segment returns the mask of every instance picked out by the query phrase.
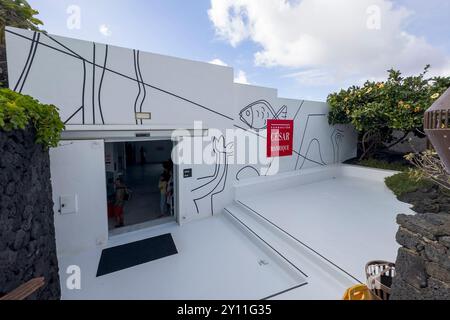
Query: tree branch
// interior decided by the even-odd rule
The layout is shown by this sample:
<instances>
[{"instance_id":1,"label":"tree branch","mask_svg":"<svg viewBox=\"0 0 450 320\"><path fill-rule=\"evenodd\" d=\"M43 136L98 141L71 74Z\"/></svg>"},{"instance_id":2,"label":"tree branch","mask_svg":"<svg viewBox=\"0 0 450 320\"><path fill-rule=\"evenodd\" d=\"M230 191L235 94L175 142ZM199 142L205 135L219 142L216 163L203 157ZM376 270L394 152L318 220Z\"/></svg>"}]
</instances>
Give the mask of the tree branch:
<instances>
[{"instance_id":1,"label":"tree branch","mask_svg":"<svg viewBox=\"0 0 450 320\"><path fill-rule=\"evenodd\" d=\"M389 149L402 142L406 139L410 132L409 131L405 133L404 134L403 136L393 143L387 146L386 145L384 149Z\"/></svg>"}]
</instances>

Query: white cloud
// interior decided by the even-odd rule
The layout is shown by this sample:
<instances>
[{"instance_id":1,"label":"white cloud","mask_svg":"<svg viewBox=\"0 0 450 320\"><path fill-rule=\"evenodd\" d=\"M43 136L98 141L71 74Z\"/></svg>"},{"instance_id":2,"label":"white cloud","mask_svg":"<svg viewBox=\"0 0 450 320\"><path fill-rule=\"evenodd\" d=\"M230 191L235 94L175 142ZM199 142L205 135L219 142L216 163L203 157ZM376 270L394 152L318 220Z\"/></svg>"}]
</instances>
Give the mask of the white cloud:
<instances>
[{"instance_id":1,"label":"white cloud","mask_svg":"<svg viewBox=\"0 0 450 320\"><path fill-rule=\"evenodd\" d=\"M250 84L247 78L247 77L246 73L242 70L238 70L235 74L234 82L242 84ZM223 61L220 59L216 58L210 61L209 62L209 63L221 66L228 66L228 64L227 64Z\"/></svg>"},{"instance_id":2,"label":"white cloud","mask_svg":"<svg viewBox=\"0 0 450 320\"><path fill-rule=\"evenodd\" d=\"M284 76L290 78L295 78L300 84L305 85L313 86L318 85L329 85L333 84L333 78L331 77L329 72L319 69L309 69L311 70L300 71L291 73Z\"/></svg>"},{"instance_id":3,"label":"white cloud","mask_svg":"<svg viewBox=\"0 0 450 320\"><path fill-rule=\"evenodd\" d=\"M103 24L99 26L99 31L103 36L108 37L112 35L112 33L109 26L105 24Z\"/></svg>"},{"instance_id":4,"label":"white cloud","mask_svg":"<svg viewBox=\"0 0 450 320\"><path fill-rule=\"evenodd\" d=\"M238 70L236 75L235 76L234 81L235 83L246 84L250 84L250 82L248 81L246 73L242 70Z\"/></svg>"},{"instance_id":5,"label":"white cloud","mask_svg":"<svg viewBox=\"0 0 450 320\"><path fill-rule=\"evenodd\" d=\"M216 58L217 59L214 59L210 61L209 62L209 63L221 66L228 66L225 62L221 60Z\"/></svg>"},{"instance_id":6,"label":"white cloud","mask_svg":"<svg viewBox=\"0 0 450 320\"><path fill-rule=\"evenodd\" d=\"M244 20L245 4L246 1L239 1L229 0L225 1L217 0L211 0L211 8L208 12L209 17L213 22L216 28L216 32L222 37L230 41L230 43L234 46L247 37L249 34L248 26ZM230 10L234 10L233 14L229 15Z\"/></svg>"},{"instance_id":7,"label":"white cloud","mask_svg":"<svg viewBox=\"0 0 450 320\"><path fill-rule=\"evenodd\" d=\"M375 78L386 75L386 70L395 67L406 73L417 73L427 64L432 64L433 72L439 74L450 67L450 58L439 49L434 47L423 38L409 33L404 28L413 13L389 0L226 0L211 0L211 7L208 14L215 27L217 36L235 46L244 41L252 41L261 48L254 54L255 65L270 67L277 66L292 68L293 72L287 76L295 76L303 83L326 84L350 79Z\"/></svg>"}]
</instances>

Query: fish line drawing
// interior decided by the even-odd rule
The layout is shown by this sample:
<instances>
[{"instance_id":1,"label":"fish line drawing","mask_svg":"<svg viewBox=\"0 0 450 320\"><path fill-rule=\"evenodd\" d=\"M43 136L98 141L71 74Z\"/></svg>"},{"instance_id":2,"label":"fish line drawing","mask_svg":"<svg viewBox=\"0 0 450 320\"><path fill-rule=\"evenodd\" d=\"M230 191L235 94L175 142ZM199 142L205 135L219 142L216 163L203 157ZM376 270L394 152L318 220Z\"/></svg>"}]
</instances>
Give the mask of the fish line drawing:
<instances>
[{"instance_id":1,"label":"fish line drawing","mask_svg":"<svg viewBox=\"0 0 450 320\"><path fill-rule=\"evenodd\" d=\"M250 104L241 110L239 114L240 120L244 123L250 128L256 130L262 130L267 128L267 120L272 119L278 120L279 119L286 119L287 115L287 106L283 105L277 112L268 101L264 100L259 100Z\"/></svg>"},{"instance_id":2,"label":"fish line drawing","mask_svg":"<svg viewBox=\"0 0 450 320\"><path fill-rule=\"evenodd\" d=\"M214 211L214 196L222 193L225 188L227 179L229 166L228 157L232 156L234 144L233 142L226 144L224 136L220 136L219 138L213 137L213 150L217 157L216 160L216 167L215 172L211 180L190 191L193 195L193 201L195 205L197 213L198 215L200 212L199 204L203 201L213 215Z\"/></svg>"}]
</instances>

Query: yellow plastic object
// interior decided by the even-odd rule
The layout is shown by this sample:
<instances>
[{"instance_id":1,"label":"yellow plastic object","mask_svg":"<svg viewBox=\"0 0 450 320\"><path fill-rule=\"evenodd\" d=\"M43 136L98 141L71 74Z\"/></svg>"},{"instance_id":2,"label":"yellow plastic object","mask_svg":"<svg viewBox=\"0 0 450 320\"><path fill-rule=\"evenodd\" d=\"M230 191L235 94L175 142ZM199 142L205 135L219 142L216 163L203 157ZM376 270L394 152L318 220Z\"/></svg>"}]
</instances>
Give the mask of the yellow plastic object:
<instances>
[{"instance_id":1,"label":"yellow plastic object","mask_svg":"<svg viewBox=\"0 0 450 320\"><path fill-rule=\"evenodd\" d=\"M343 300L373 300L372 295L368 287L365 285L359 284L361 285L356 285L346 290L345 294L344 295Z\"/></svg>"}]
</instances>

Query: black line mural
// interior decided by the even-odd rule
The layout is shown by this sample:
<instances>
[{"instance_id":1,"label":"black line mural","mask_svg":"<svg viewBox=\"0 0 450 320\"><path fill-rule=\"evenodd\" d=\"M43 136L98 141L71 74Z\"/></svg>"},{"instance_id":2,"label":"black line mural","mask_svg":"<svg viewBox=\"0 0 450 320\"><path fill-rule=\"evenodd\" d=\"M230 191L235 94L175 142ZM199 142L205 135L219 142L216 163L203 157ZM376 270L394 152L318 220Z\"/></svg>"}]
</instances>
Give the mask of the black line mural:
<instances>
[{"instance_id":1,"label":"black line mural","mask_svg":"<svg viewBox=\"0 0 450 320\"><path fill-rule=\"evenodd\" d=\"M258 130L267 129L267 120L272 119L286 119L287 113L287 106L285 105L283 106L276 112L269 102L265 100L259 100L250 104L240 111L239 115L242 122L249 126L250 129Z\"/></svg>"},{"instance_id":2,"label":"black line mural","mask_svg":"<svg viewBox=\"0 0 450 320\"><path fill-rule=\"evenodd\" d=\"M21 74L14 88L14 91L19 91L17 92L21 93L28 77L31 68L35 58L36 53L40 40L41 33L35 32L33 34L33 38L31 42L29 54L28 53L27 59ZM20 89L19 87L20 84Z\"/></svg>"},{"instance_id":3,"label":"black line mural","mask_svg":"<svg viewBox=\"0 0 450 320\"><path fill-rule=\"evenodd\" d=\"M98 91L98 103L100 114L102 119L102 123L105 124L102 107L101 96L103 84L108 58L108 53L109 47L107 44L105 47L104 63L103 65L101 78Z\"/></svg>"},{"instance_id":4,"label":"black line mural","mask_svg":"<svg viewBox=\"0 0 450 320\"><path fill-rule=\"evenodd\" d=\"M137 69L138 59L137 51L135 50L133 50L134 62L134 67L136 78L136 79L138 86L138 93L135 100L134 107L134 114L138 113L137 112L137 107L139 99L141 95L142 90L141 88L141 84L138 73ZM138 119L136 119L136 124L138 124Z\"/></svg>"},{"instance_id":5,"label":"black line mural","mask_svg":"<svg viewBox=\"0 0 450 320\"><path fill-rule=\"evenodd\" d=\"M205 176L201 177L198 177L197 180L202 180L215 177L217 173L219 165L219 153L218 153L213 150L215 155L215 160L214 171L212 175Z\"/></svg>"},{"instance_id":6,"label":"black line mural","mask_svg":"<svg viewBox=\"0 0 450 320\"><path fill-rule=\"evenodd\" d=\"M297 158L295 162L294 170L302 170L307 162L322 166L329 164L324 157L324 152L321 140L317 137L312 137L305 140L310 130L310 119L317 117L327 118L327 114L323 113L312 113L306 115L306 122L300 125L304 127L299 148L293 151ZM238 125L234 125L234 127L250 132L256 135L260 138L266 139L268 138L260 134L258 128L263 129L267 129L267 120L273 118L269 116L276 113L267 109L259 109L270 105L268 102L262 103L266 100L258 100L241 110L240 115L240 119L250 127L250 129L246 129ZM331 139L332 143L330 148L333 148L333 163L339 162L340 158L340 145L344 137L344 131L335 129L331 134ZM268 169L265 175L256 168L251 166L245 166L238 171L236 175L237 182L248 175L252 176L250 171L258 173L258 176L267 175ZM302 100L293 118L295 123L306 101ZM257 123L255 125L254 116L255 107L258 109L256 113L257 117L259 116ZM260 115L264 112L264 116ZM302 154L302 149L305 152ZM287 106L286 113L287 115Z\"/></svg>"},{"instance_id":7,"label":"black line mural","mask_svg":"<svg viewBox=\"0 0 450 320\"><path fill-rule=\"evenodd\" d=\"M35 43L34 48L29 65L20 88L19 92L22 92L24 86L27 79L33 63L36 55L37 50L39 45L40 39L40 34L38 34Z\"/></svg>"},{"instance_id":8,"label":"black line mural","mask_svg":"<svg viewBox=\"0 0 450 320\"><path fill-rule=\"evenodd\" d=\"M138 94L135 101L134 108L134 113L138 112L138 104L139 106L139 112L142 112L143 108L143 105L146 99L147 93L146 87L144 84L144 82L141 70L140 61L140 51L138 50L133 50L134 60L134 68L136 76L136 80L138 81ZM140 122L141 126L143 124L143 120L141 119L140 118ZM140 102L139 101L141 97L141 93L143 93L143 96ZM136 124L138 124L138 119L136 119ZM142 84L142 89L141 87Z\"/></svg>"},{"instance_id":9,"label":"black line mural","mask_svg":"<svg viewBox=\"0 0 450 320\"><path fill-rule=\"evenodd\" d=\"M305 102L305 100L302 100L298 109L294 117L293 116L294 123L295 121L296 120L298 115L302 109Z\"/></svg>"},{"instance_id":10,"label":"black line mural","mask_svg":"<svg viewBox=\"0 0 450 320\"><path fill-rule=\"evenodd\" d=\"M96 91L96 64L92 64L92 83L91 100L92 114L93 124L96 124L96 107L95 103L97 94L97 98L98 108L102 124L105 124L102 105L102 91L105 74L108 58L108 54L109 46L105 44L105 53L104 58L103 67L100 67L102 70L97 92ZM82 59L83 74L83 78L81 98L81 106L70 116L64 121L64 125L65 124L69 123L81 110L82 114L82 124L85 124L85 106L86 84L87 73L86 66L86 60ZM92 51L93 61L96 61L97 55L97 47L95 43L92 43ZM51 39L55 42L57 40Z\"/></svg>"},{"instance_id":11,"label":"black line mural","mask_svg":"<svg viewBox=\"0 0 450 320\"><path fill-rule=\"evenodd\" d=\"M67 118L68 119L64 121L64 124L66 124L80 112L83 108L83 106L82 106L78 108L72 115Z\"/></svg>"},{"instance_id":12,"label":"black line mural","mask_svg":"<svg viewBox=\"0 0 450 320\"><path fill-rule=\"evenodd\" d=\"M21 73L13 90L16 92L20 84L25 73L31 58L33 51L36 38L37 32L34 32L33 35L33 39L32 39L27 59Z\"/></svg>"},{"instance_id":13,"label":"black line mural","mask_svg":"<svg viewBox=\"0 0 450 320\"><path fill-rule=\"evenodd\" d=\"M309 143L306 151L306 155L309 156L311 152L311 149L315 144L317 148L317 156L319 157L320 161L309 160L307 161L311 161L317 164L326 165L326 163L323 159L323 157L320 142L317 138L313 138ZM303 159L301 166L298 168L301 169L304 167L305 163L307 160L308 159L304 158ZM297 170L298 163L297 161L296 168ZM300 159L299 156L298 159Z\"/></svg>"},{"instance_id":14,"label":"black line mural","mask_svg":"<svg viewBox=\"0 0 450 320\"><path fill-rule=\"evenodd\" d=\"M142 112L143 110L143 105L146 99L147 93L146 87L144 84L144 82L141 70L140 59L140 52L138 49L137 54L137 68L140 79L143 89L143 97L140 104L139 112ZM143 124L143 120L141 118L140 123Z\"/></svg>"},{"instance_id":15,"label":"black line mural","mask_svg":"<svg viewBox=\"0 0 450 320\"><path fill-rule=\"evenodd\" d=\"M298 141L294 140L294 156L282 161L283 171L301 170L308 164L323 166L333 161L338 162L341 158L341 148L344 138L344 131L329 127L325 122L327 114L318 112L307 114L304 109L305 101L300 101L298 109L287 100L277 106L282 106L277 110L272 106L277 102L261 99L248 103L243 109L220 112L204 104L214 104L214 100L202 104L144 81L150 79L150 75L146 73L148 64L147 57L138 50L132 50L133 62L131 58L131 50L126 55L127 63L115 66L121 71L114 70L115 57L119 56L113 47L105 45L103 57L103 45L92 43L92 58L90 52L90 47L83 47L83 57L69 46L46 34L40 39L41 34L37 31L27 36L6 29L9 34L25 39L30 42L29 52L14 89L22 90L32 66L39 45L41 49L39 55L44 47L56 52L58 56L65 55L80 62L80 83L81 99L81 105L78 104L78 95L74 95L76 100L70 111L65 123L79 123L86 124L99 124L99 115L103 124L114 117L109 117L109 108L108 91L111 87L110 77L118 76L125 80L121 82L126 88L125 106L120 106L127 115L132 113L132 124L142 125L144 120L136 119L136 112L143 112L153 93L156 92L163 96L169 96L168 103L172 103L174 98L187 103L185 112L196 110L206 111L200 116L209 115L217 117L224 123L220 128L238 128L266 140L267 120L292 118L296 124ZM214 166L205 166L202 176L195 179L196 186L190 192L191 196L188 201L193 201L197 214L210 212L214 215L214 201L220 193L224 198L228 191L227 181L234 143L227 143L224 136L217 134L212 139L212 143L215 160ZM234 177L238 181L248 178L268 175L270 170L275 168L276 162L271 161L267 167L246 164L241 166ZM92 102L92 119L88 108ZM92 90L91 97L87 96L91 93L85 89ZM23 46L24 50L28 51L28 46ZM206 99L206 96L195 99ZM231 117L225 113L233 113Z\"/></svg>"},{"instance_id":16,"label":"black line mural","mask_svg":"<svg viewBox=\"0 0 450 320\"><path fill-rule=\"evenodd\" d=\"M95 84L96 66L96 46L94 42L93 45L93 55L92 74L92 108L93 124L96 124L95 111Z\"/></svg>"},{"instance_id":17,"label":"black line mural","mask_svg":"<svg viewBox=\"0 0 450 320\"><path fill-rule=\"evenodd\" d=\"M81 111L82 113L82 124L85 124L85 101L87 74L86 60L79 55L75 52L57 40L48 34L46 33L42 33L44 36L64 49L65 50L55 48L53 49L58 51L67 55L76 55L76 57L82 61L83 71L83 80L81 96L81 107L77 108L75 112L64 121L64 124L67 124L73 118ZM42 45L46 47L51 47L43 42ZM63 50L70 51L68 53ZM17 35L19 34L14 34Z\"/></svg>"},{"instance_id":18,"label":"black line mural","mask_svg":"<svg viewBox=\"0 0 450 320\"><path fill-rule=\"evenodd\" d=\"M70 52L70 53L51 47L45 44L42 45L44 45L62 52L63 53L71 55L75 55L76 57L80 59L85 60L84 58L74 51L60 42L50 35L46 33L41 33L43 34L49 39L57 44L61 47ZM20 35L13 32L9 32L25 38L27 37Z\"/></svg>"},{"instance_id":19,"label":"black line mural","mask_svg":"<svg viewBox=\"0 0 450 320\"><path fill-rule=\"evenodd\" d=\"M304 156L301 155L301 151L303 147L304 139L308 130L309 121L310 117L315 116L326 116L326 114L308 114L305 126L302 137L301 143L298 152L293 152L297 154L297 158L295 168L297 171L299 159L302 158L303 162L300 168L301 170L307 160L318 165L323 166L327 164L323 161L323 157L320 142L318 138L314 138L309 142L307 150ZM313 143L316 143L318 148L320 161L313 160L309 155L311 147ZM298 116L304 105L305 101L303 100L300 105L294 117L294 122Z\"/></svg>"},{"instance_id":20,"label":"black line mural","mask_svg":"<svg viewBox=\"0 0 450 320\"><path fill-rule=\"evenodd\" d=\"M239 170L236 174L236 180L239 181L244 178L258 177L261 176L261 175L258 169L253 166L247 165L249 166L245 166Z\"/></svg>"},{"instance_id":21,"label":"black line mural","mask_svg":"<svg viewBox=\"0 0 450 320\"><path fill-rule=\"evenodd\" d=\"M85 124L85 98L86 84L87 70L86 65L86 61L84 60L82 61L83 65L83 76L82 95L82 106L81 104L82 112L82 124Z\"/></svg>"},{"instance_id":22,"label":"black line mural","mask_svg":"<svg viewBox=\"0 0 450 320\"><path fill-rule=\"evenodd\" d=\"M334 163L339 163L341 159L340 150L341 145L345 136L344 135L344 131L339 129L335 129L332 134L331 137L332 144L333 148L333 159Z\"/></svg>"},{"instance_id":23,"label":"black line mural","mask_svg":"<svg viewBox=\"0 0 450 320\"><path fill-rule=\"evenodd\" d=\"M87 71L86 60L74 51L69 48L54 38L50 35L46 33L42 33L44 36L64 49L64 50L53 47L48 45L44 43L40 43L44 46L60 52L66 55L73 56L78 59L82 61L83 71L83 80L81 98L81 107L76 110L64 123L66 124L76 115L81 111L82 113L82 124L85 124L85 102L87 75ZM16 35L20 37L20 35L13 32L9 32ZM21 36L25 39L27 37Z\"/></svg>"},{"instance_id":24,"label":"black line mural","mask_svg":"<svg viewBox=\"0 0 450 320\"><path fill-rule=\"evenodd\" d=\"M227 115L217 111L211 108L169 91L147 83L143 82L142 77L140 80L124 74L115 70L114 70L109 67L105 67L97 64L96 61L91 61L83 57L72 49L53 38L49 37L49 38L60 46L64 48L64 50L55 47L46 43L40 43L40 45L61 53L89 64L94 68L100 68L119 76L134 82L141 83L142 85L165 94L193 105L228 120L234 121L233 117ZM10 34L27 40L33 43L33 39L23 35L10 30L5 30Z\"/></svg>"},{"instance_id":25,"label":"black line mural","mask_svg":"<svg viewBox=\"0 0 450 320\"><path fill-rule=\"evenodd\" d=\"M264 135L260 134L259 130L267 129L267 120L270 119L280 118L287 119L287 105L280 108L279 112L275 113L273 107L265 100L259 100L250 104L240 111L240 117L241 121L248 125L250 129L246 129L236 124L233 126L247 132L250 132L256 135L260 138L267 139ZM298 169L299 158L303 160L300 167L301 170L306 162L308 161L321 166L327 165L323 158L322 149L320 142L318 138L313 138L309 141L308 146L304 155L301 153L304 143L304 138L309 129L309 118L316 116L326 116L326 114L308 114L306 124L305 122L301 143L298 151L294 150L293 152L297 157L295 165L295 170ZM242 179L251 177L264 176L269 174L273 161L272 161L264 174L254 166L243 166L236 174L235 181L239 181ZM295 114L292 119L296 121L298 116L304 105L305 101L302 100ZM312 154L311 151L315 148L316 153ZM313 155L317 155L317 160L313 159Z\"/></svg>"},{"instance_id":26,"label":"black line mural","mask_svg":"<svg viewBox=\"0 0 450 320\"><path fill-rule=\"evenodd\" d=\"M300 169L302 169L306 161L307 160L316 164L321 165L326 165L324 161L323 162L323 157L321 153L321 148L319 139L315 138L313 138L313 139L309 141L307 150L304 157L302 157L303 159ZM296 160L295 170L297 170L300 159L300 154L304 144L304 142L308 128L309 122L311 117L325 117L328 115L324 114L308 114L305 126L302 137L301 143L298 150L297 155L297 162ZM319 149L320 159L321 161L314 160L310 157L309 156L309 152L314 140L316 140Z\"/></svg>"},{"instance_id":27,"label":"black line mural","mask_svg":"<svg viewBox=\"0 0 450 320\"><path fill-rule=\"evenodd\" d=\"M265 139L267 139L267 137L263 136L257 132L253 130L246 129L240 126L236 125L234 125L234 127L240 129L244 131L249 132L256 135L260 138ZM308 158L308 157L301 154L295 150L293 150L293 153L297 155L297 156L305 159L309 161L314 162L319 165L324 165L320 163Z\"/></svg>"},{"instance_id":28,"label":"black line mural","mask_svg":"<svg viewBox=\"0 0 450 320\"><path fill-rule=\"evenodd\" d=\"M64 124L66 124L73 118L81 111L82 113L82 124L85 124L85 100L86 82L87 72L86 68L86 64L84 60L83 61L82 63L83 67L83 80L81 98L81 106L71 115L64 121Z\"/></svg>"},{"instance_id":29,"label":"black line mural","mask_svg":"<svg viewBox=\"0 0 450 320\"><path fill-rule=\"evenodd\" d=\"M92 110L93 124L96 124L96 96L97 94L98 106L98 110L100 114L101 122L103 124L105 124L102 108L101 99L101 93L104 79L105 75L105 70L107 62L108 56L108 45L105 45L105 50L103 67L100 66L99 68L102 69L102 73L100 81L97 92L96 91L96 78L97 66L96 62L97 54L97 47L96 43L92 43L93 47L93 59L94 63L92 65Z\"/></svg>"},{"instance_id":30,"label":"black line mural","mask_svg":"<svg viewBox=\"0 0 450 320\"><path fill-rule=\"evenodd\" d=\"M211 179L211 180L196 188L191 191L197 214L199 214L200 210L199 205L203 200L208 208L213 215L214 213L214 196L223 192L225 188L229 169L228 157L232 156L234 144L230 143L226 144L224 136L220 136L219 138L213 137L212 144L214 153L218 156L217 158L215 174Z\"/></svg>"}]
</instances>

